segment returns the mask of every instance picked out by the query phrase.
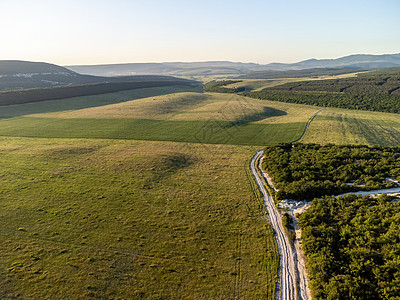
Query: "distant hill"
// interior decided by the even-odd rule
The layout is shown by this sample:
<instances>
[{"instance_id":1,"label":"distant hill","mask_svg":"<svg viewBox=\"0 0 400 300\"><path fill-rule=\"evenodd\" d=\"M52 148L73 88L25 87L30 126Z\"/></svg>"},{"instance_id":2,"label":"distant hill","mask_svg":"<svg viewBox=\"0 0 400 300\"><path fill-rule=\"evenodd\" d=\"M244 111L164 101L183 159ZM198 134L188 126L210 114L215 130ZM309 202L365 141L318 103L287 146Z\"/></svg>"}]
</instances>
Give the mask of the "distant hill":
<instances>
[{"instance_id":1,"label":"distant hill","mask_svg":"<svg viewBox=\"0 0 400 300\"><path fill-rule=\"evenodd\" d=\"M0 90L15 90L37 88L44 88L60 86L114 83L125 82L158 81L185 80L167 76L136 76L114 77L103 77L88 75L82 75L63 67L52 64L40 62L34 62L7 60L0 60Z\"/></svg>"},{"instance_id":2,"label":"distant hill","mask_svg":"<svg viewBox=\"0 0 400 300\"><path fill-rule=\"evenodd\" d=\"M312 59L303 61L293 64L286 64L282 67L284 68L288 67L292 69L324 68L342 68L365 69L385 68L392 67L400 67L400 53L398 54L372 55L363 54L351 55L335 59Z\"/></svg>"},{"instance_id":3,"label":"distant hill","mask_svg":"<svg viewBox=\"0 0 400 300\"><path fill-rule=\"evenodd\" d=\"M184 76L220 75L238 75L263 70L263 66L255 63L246 63L222 61L215 61L213 62L177 62L155 63L134 63L120 64L90 65L67 66L67 68L79 73L100 76L111 76L144 75L161 75Z\"/></svg>"},{"instance_id":4,"label":"distant hill","mask_svg":"<svg viewBox=\"0 0 400 300\"><path fill-rule=\"evenodd\" d=\"M334 59L311 59L291 64L279 63L263 64L222 61L196 62L178 62L156 63L138 63L116 64L67 66L67 68L78 73L98 76L157 75L185 76L224 75L240 75L251 74L260 72L281 71L310 69L325 68L342 68L358 70L363 69L371 69L393 67L400 67L400 54L371 55L361 54L357 54Z\"/></svg>"}]
</instances>

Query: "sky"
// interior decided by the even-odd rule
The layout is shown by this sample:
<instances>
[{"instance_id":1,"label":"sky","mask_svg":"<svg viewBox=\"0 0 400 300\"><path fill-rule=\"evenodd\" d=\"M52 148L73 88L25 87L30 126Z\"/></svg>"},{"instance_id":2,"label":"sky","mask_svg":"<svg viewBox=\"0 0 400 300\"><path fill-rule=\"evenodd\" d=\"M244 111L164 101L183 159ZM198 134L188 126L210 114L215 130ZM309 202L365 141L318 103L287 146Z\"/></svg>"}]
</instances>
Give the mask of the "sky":
<instances>
[{"instance_id":1,"label":"sky","mask_svg":"<svg viewBox=\"0 0 400 300\"><path fill-rule=\"evenodd\" d=\"M317 1L311 0L246 0L88 0L0 0L0 23L1 29L0 60L19 60L40 61L64 65L148 62L199 61L223 60L260 63L283 62L290 63L312 58L335 58L352 54L383 54L400 53L400 0L394 0L321 0Z\"/></svg>"}]
</instances>

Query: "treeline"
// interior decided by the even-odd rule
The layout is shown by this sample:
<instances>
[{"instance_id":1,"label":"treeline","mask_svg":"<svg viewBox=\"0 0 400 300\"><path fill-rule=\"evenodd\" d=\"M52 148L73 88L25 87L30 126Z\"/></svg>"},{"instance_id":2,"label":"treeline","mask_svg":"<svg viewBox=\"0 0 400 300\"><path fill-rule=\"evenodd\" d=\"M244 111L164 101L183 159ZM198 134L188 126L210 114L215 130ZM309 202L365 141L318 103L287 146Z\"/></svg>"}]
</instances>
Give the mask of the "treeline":
<instances>
[{"instance_id":1,"label":"treeline","mask_svg":"<svg viewBox=\"0 0 400 300\"><path fill-rule=\"evenodd\" d=\"M301 92L273 90L267 90L265 89L260 91L243 93L245 94L243 95L259 99L275 101L319 106L324 107L333 107L350 109L398 113L400 112L400 95L368 94L337 93L319 92Z\"/></svg>"},{"instance_id":2,"label":"treeline","mask_svg":"<svg viewBox=\"0 0 400 300\"><path fill-rule=\"evenodd\" d=\"M327 145L323 146L315 144L299 144L285 144L267 147L264 152L263 167L272 178L278 191L276 195L277 200L288 198L298 200L304 200L327 195L335 195L347 192L385 188L389 188L398 186L392 179L400 179L400 147L394 148L380 147Z\"/></svg>"},{"instance_id":3,"label":"treeline","mask_svg":"<svg viewBox=\"0 0 400 300\"><path fill-rule=\"evenodd\" d=\"M321 200L314 200L306 211L299 216L299 224L302 230L302 246L308 259L307 268L313 299L398 299L400 291L400 203L385 194L376 198L368 196L362 197L351 194L343 197L331 197Z\"/></svg>"},{"instance_id":4,"label":"treeline","mask_svg":"<svg viewBox=\"0 0 400 300\"><path fill-rule=\"evenodd\" d=\"M204 86L204 91L207 92L226 93L234 93L241 92L245 90L245 87L228 88L223 86L236 83L241 82L241 80L223 80L221 81L215 81L207 82Z\"/></svg>"},{"instance_id":5,"label":"treeline","mask_svg":"<svg viewBox=\"0 0 400 300\"><path fill-rule=\"evenodd\" d=\"M186 80L175 79L173 80L167 80L127 82L115 82L92 84L77 85L42 88L19 90L6 91L0 92L0 105L8 105L44 101L91 95L96 95L134 89L178 85L191 85L195 82Z\"/></svg>"},{"instance_id":6,"label":"treeline","mask_svg":"<svg viewBox=\"0 0 400 300\"><path fill-rule=\"evenodd\" d=\"M287 83L282 85L264 89L260 91L247 92L243 95L255 98L260 99L301 104L305 104L326 107L333 107L385 112L400 113L400 76L396 75L383 75L379 76L363 76L352 78L328 80L321 80Z\"/></svg>"},{"instance_id":7,"label":"treeline","mask_svg":"<svg viewBox=\"0 0 400 300\"><path fill-rule=\"evenodd\" d=\"M268 79L289 78L312 77L323 76L332 76L351 73L366 71L366 70L345 69L337 68L314 68L310 69L298 70L278 71L258 72L240 76L237 78L246 79Z\"/></svg>"},{"instance_id":8,"label":"treeline","mask_svg":"<svg viewBox=\"0 0 400 300\"><path fill-rule=\"evenodd\" d=\"M320 80L293 82L286 83L282 85L272 87L266 89L273 90L296 91L313 91L334 92L338 93L341 92L357 94L361 93L370 94L383 94L387 95L394 94L400 95L400 75L380 75L378 76L365 76L345 78L338 79Z\"/></svg>"}]
</instances>

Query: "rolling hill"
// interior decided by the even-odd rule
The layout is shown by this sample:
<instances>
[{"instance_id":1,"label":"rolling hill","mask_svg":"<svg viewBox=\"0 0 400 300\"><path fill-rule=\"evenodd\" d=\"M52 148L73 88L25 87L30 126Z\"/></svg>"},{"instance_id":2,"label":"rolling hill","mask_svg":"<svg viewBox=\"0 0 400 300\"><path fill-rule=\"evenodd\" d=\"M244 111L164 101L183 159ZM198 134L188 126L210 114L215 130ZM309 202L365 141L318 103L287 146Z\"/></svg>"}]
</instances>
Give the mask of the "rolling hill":
<instances>
[{"instance_id":1,"label":"rolling hill","mask_svg":"<svg viewBox=\"0 0 400 300\"><path fill-rule=\"evenodd\" d=\"M321 68L342 68L358 70L363 69L369 69L393 67L400 67L400 54L371 55L363 54L356 54L334 59L311 59L302 61L295 63L279 63L263 64L220 61L196 62L176 62L154 63L138 63L116 64L90 65L85 65L67 66L67 68L73 71L84 74L100 76L144 75L162 75L185 76L224 75L231 75L256 74L259 72L298 70Z\"/></svg>"},{"instance_id":2,"label":"rolling hill","mask_svg":"<svg viewBox=\"0 0 400 300\"><path fill-rule=\"evenodd\" d=\"M16 90L38 88L46 88L60 86L80 85L91 84L105 84L127 82L160 81L166 81L177 80L184 81L183 79L179 79L168 76L135 76L113 77L104 77L79 74L66 68L57 65L46 63L38 62L37 62L2 60L0 63L0 91L11 90Z\"/></svg>"}]
</instances>

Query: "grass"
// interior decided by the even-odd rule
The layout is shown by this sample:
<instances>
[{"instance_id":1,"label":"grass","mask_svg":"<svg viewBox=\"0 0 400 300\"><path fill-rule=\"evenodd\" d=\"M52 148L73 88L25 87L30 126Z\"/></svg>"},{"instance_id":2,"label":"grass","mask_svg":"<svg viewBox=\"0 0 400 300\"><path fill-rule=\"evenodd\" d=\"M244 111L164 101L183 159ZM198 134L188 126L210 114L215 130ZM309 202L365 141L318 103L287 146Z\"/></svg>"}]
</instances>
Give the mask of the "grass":
<instances>
[{"instance_id":1,"label":"grass","mask_svg":"<svg viewBox=\"0 0 400 300\"><path fill-rule=\"evenodd\" d=\"M39 103L1 107L0 135L4 136L79 138L106 138L152 140L221 144L254 145L269 145L296 140L301 134L308 119L320 108L315 106L300 105L247 98L239 95L227 94L182 92L182 88L149 90L133 91ZM393 114L326 108L314 119L302 142L349 144L359 144L396 146L400 138L400 123L398 114ZM179 93L160 95L156 93L167 93L174 91ZM128 101L131 97L144 98ZM113 104L101 105L109 102Z\"/></svg>"},{"instance_id":2,"label":"grass","mask_svg":"<svg viewBox=\"0 0 400 300\"><path fill-rule=\"evenodd\" d=\"M376 112L359 111L343 109L325 108L314 120L311 124L303 140L305 143L310 142L324 144L332 143L337 144L358 144L371 145L394 146L398 146L400 139L400 115L396 114Z\"/></svg>"},{"instance_id":3,"label":"grass","mask_svg":"<svg viewBox=\"0 0 400 300\"><path fill-rule=\"evenodd\" d=\"M312 77L290 78L264 79L238 79L242 81L242 82L227 85L223 86L228 88L241 87L246 87L247 90L257 91L266 88L284 84L290 82L306 81L313 80L337 79L341 78L345 78L354 77L361 72L354 72L356 73L351 73L332 76L316 76Z\"/></svg>"},{"instance_id":4,"label":"grass","mask_svg":"<svg viewBox=\"0 0 400 300\"><path fill-rule=\"evenodd\" d=\"M188 298L206 299L237 298L251 299L272 297L278 262L272 230L266 223L262 201L253 195L245 167L256 148L243 146L209 145L163 142L73 139L3 138L0 145L0 176L3 183L0 187L0 256L0 298L72 299L76 298L165 299Z\"/></svg>"},{"instance_id":5,"label":"grass","mask_svg":"<svg viewBox=\"0 0 400 300\"><path fill-rule=\"evenodd\" d=\"M278 261L272 229L267 225L263 203L245 167L258 147L237 145L269 145L293 141L301 135L306 122L319 108L310 106L251 99L236 95L228 95L196 93L177 87L132 91L4 107L0 107L0 197L0 287L0 298L61 298L68 299L79 298L162 299L193 298L202 299L241 298L245 299L272 298L275 293L275 283ZM399 139L399 115L325 108L313 121L303 142L336 143L370 143L395 144Z\"/></svg>"},{"instance_id":6,"label":"grass","mask_svg":"<svg viewBox=\"0 0 400 300\"><path fill-rule=\"evenodd\" d=\"M306 122L318 109L313 106L302 105L298 105L254 99L232 94L204 93L174 93L176 94L163 95L155 97L151 97L115 104L77 110L55 112L53 113L33 114L28 117L71 118L132 118L149 119L182 121L207 120L234 121L248 117L252 119L254 115L259 115L259 119L253 120L263 124L276 123L281 123Z\"/></svg>"},{"instance_id":7,"label":"grass","mask_svg":"<svg viewBox=\"0 0 400 300\"><path fill-rule=\"evenodd\" d=\"M263 101L230 94L179 93L160 96L155 96L109 105L73 110L36 114L29 114L22 117L4 118L0 121L0 136L13 136L51 138L97 138L153 140L221 144L252 145L269 145L296 140L303 132L307 119L317 110L313 107L302 106L300 110L303 114L299 117L299 109L292 109L290 105Z\"/></svg>"},{"instance_id":8,"label":"grass","mask_svg":"<svg viewBox=\"0 0 400 300\"><path fill-rule=\"evenodd\" d=\"M208 121L171 121L144 119L69 119L43 118L32 118L23 117L10 119L0 120L0 136L13 136L51 138L90 138L113 139L154 140L216 144L251 145L271 145L282 142L290 142L299 137L304 129L305 123L269 124L257 124L237 125L231 122L214 120Z\"/></svg>"},{"instance_id":9,"label":"grass","mask_svg":"<svg viewBox=\"0 0 400 300\"><path fill-rule=\"evenodd\" d=\"M130 90L99 95L76 97L64 99L14 105L0 106L0 118L7 118L32 114L53 112L82 109L84 108L100 106L112 104L130 100L167 94L192 91L199 91L200 87L180 86L168 86L164 87L148 88Z\"/></svg>"}]
</instances>

